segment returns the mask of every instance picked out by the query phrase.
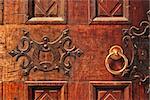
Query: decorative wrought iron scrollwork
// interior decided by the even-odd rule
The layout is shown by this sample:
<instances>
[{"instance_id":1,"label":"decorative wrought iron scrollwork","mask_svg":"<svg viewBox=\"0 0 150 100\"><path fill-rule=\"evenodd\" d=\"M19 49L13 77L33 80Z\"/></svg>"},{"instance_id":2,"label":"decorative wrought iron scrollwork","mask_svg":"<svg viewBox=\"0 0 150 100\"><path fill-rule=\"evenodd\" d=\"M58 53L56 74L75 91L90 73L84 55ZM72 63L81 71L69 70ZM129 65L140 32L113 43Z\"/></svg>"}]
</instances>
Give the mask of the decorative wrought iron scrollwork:
<instances>
[{"instance_id":1,"label":"decorative wrought iron scrollwork","mask_svg":"<svg viewBox=\"0 0 150 100\"><path fill-rule=\"evenodd\" d=\"M71 57L73 57L75 60L77 56L80 57L83 52L79 49L72 45L72 40L70 36L68 35L69 31L67 28L66 30L64 30L59 38L54 41L51 42L47 36L43 37L43 41L42 42L38 42L31 39L30 36L29 32L24 31L24 35L21 38L19 45L17 45L16 49L9 52L9 53L12 57L16 57L16 61L18 61L21 57L25 57L26 60L20 65L23 71L23 75L26 76L28 76L30 72L31 69L35 70L34 71L38 70L40 71L47 72L55 70L60 70L64 71L64 73L69 75L70 68L72 67L71 61L65 60ZM48 60L41 61L39 57L41 52L47 53L51 53L52 55L52 61L46 61ZM32 52L32 53L29 52L33 51Z\"/></svg>"},{"instance_id":2,"label":"decorative wrought iron scrollwork","mask_svg":"<svg viewBox=\"0 0 150 100\"><path fill-rule=\"evenodd\" d=\"M140 24L140 28L133 26L128 29L125 29L123 33L123 42L126 49L130 46L132 50L132 55L130 63L128 67L124 72L122 76L129 78L133 80L135 79L139 79L139 82L142 84L144 84L145 88L148 93L150 92L149 87L149 83L150 77L149 73L150 69L149 64L149 48L150 28L150 9L147 13L148 19L148 21L142 21Z\"/></svg>"}]
</instances>

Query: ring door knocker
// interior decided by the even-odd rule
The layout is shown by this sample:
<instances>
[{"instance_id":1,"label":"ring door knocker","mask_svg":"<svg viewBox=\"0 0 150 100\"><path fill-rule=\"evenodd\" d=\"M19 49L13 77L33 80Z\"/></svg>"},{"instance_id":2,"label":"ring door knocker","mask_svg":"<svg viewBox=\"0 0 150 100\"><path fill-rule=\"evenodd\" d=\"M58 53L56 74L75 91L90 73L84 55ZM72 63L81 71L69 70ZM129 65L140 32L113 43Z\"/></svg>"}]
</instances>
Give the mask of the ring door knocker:
<instances>
[{"instance_id":1,"label":"ring door knocker","mask_svg":"<svg viewBox=\"0 0 150 100\"><path fill-rule=\"evenodd\" d=\"M109 53L106 58L105 61L105 65L107 69L110 73L115 75L119 75L126 69L128 65L128 61L127 57L123 54L123 50L120 46L116 45L114 46L112 46L109 51ZM115 70L111 69L111 68L108 61L109 57L110 58L114 60L118 60L122 58L124 59L124 66L119 70Z\"/></svg>"}]
</instances>

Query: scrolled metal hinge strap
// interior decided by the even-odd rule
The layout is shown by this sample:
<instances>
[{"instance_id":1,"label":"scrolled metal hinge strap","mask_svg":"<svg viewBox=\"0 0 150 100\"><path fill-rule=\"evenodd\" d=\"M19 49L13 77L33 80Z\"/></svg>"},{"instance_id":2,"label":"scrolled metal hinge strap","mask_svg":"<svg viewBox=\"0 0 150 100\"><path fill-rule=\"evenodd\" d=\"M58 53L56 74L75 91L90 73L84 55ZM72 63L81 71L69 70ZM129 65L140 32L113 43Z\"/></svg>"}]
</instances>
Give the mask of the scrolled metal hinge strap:
<instances>
[{"instance_id":1,"label":"scrolled metal hinge strap","mask_svg":"<svg viewBox=\"0 0 150 100\"><path fill-rule=\"evenodd\" d=\"M47 72L55 70L62 70L65 74L69 75L69 72L72 66L71 62L70 61L66 62L66 59L70 57L72 57L75 59L77 58L75 57L80 57L83 53L80 49L75 47L72 43L72 39L71 38L68 34L69 34L69 30L67 29L65 29L62 33L56 40L51 42L47 36L44 36L42 42L38 42L31 39L30 34L29 32L24 31L24 35L21 38L19 45L17 45L16 49L13 50L8 53L11 55L11 56L16 58L16 62L17 61L22 57L24 57L27 59L20 65L23 71L23 76L28 76L30 72L33 68L34 71L40 70L39 71ZM41 52L48 52L52 53L53 57L52 61L46 61L48 60L40 61L39 57L40 53ZM33 49L33 50L32 54L28 53L32 51L30 50ZM25 42L27 45L27 47L25 47ZM61 49L61 53L60 51ZM24 48L26 49L23 49Z\"/></svg>"},{"instance_id":2,"label":"scrolled metal hinge strap","mask_svg":"<svg viewBox=\"0 0 150 100\"><path fill-rule=\"evenodd\" d=\"M147 93L150 93L149 82L150 78L149 71L150 73L149 60L149 47L150 31L150 9L147 13L148 20L146 21L142 21L139 25L139 27L132 26L128 29L124 29L123 34L123 38L122 38L125 49L124 50L128 52L128 48L130 47L132 54L130 62L128 67L124 72L122 75L124 77L128 79L134 80L138 80L140 84L143 84Z\"/></svg>"}]
</instances>

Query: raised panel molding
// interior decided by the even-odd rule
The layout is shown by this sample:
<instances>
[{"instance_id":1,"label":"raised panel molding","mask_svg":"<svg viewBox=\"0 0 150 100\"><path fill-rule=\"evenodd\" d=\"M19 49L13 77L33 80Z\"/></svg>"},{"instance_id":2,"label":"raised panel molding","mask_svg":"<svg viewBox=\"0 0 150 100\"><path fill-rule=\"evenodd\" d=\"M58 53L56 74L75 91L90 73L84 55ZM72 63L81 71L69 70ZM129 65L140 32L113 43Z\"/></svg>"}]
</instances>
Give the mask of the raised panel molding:
<instances>
[{"instance_id":1,"label":"raised panel molding","mask_svg":"<svg viewBox=\"0 0 150 100\"><path fill-rule=\"evenodd\" d=\"M90 81L90 93L89 91L90 95L89 100L130 100L128 99L132 100L132 84L131 86L132 82L130 81Z\"/></svg>"},{"instance_id":2,"label":"raised panel molding","mask_svg":"<svg viewBox=\"0 0 150 100\"><path fill-rule=\"evenodd\" d=\"M120 23L124 22L122 23L126 22L129 22L129 0L89 0L88 9L89 7L88 13L89 11L89 24L96 23L105 23L103 22L107 23L108 21L108 23L113 22L118 23L122 22Z\"/></svg>"},{"instance_id":3,"label":"raised panel molding","mask_svg":"<svg viewBox=\"0 0 150 100\"><path fill-rule=\"evenodd\" d=\"M65 81L26 81L26 83L28 87L28 99L31 100L67 100L67 82Z\"/></svg>"},{"instance_id":4,"label":"raised panel molding","mask_svg":"<svg viewBox=\"0 0 150 100\"><path fill-rule=\"evenodd\" d=\"M29 0L28 3L28 17L29 15L27 23L31 24L42 23L46 24L46 23L50 24L48 23L53 24L51 23L57 24L61 24L59 23L65 24L66 22L67 1L65 0Z\"/></svg>"}]
</instances>

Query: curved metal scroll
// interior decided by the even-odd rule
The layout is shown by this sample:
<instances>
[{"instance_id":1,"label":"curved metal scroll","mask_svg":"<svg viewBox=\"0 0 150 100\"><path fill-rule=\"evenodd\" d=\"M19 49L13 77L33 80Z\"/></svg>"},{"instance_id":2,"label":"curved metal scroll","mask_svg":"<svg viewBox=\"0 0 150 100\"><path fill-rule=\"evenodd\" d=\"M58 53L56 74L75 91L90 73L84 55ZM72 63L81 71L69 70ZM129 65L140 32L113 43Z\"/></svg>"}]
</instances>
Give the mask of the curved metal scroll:
<instances>
[{"instance_id":1,"label":"curved metal scroll","mask_svg":"<svg viewBox=\"0 0 150 100\"><path fill-rule=\"evenodd\" d=\"M139 82L143 84L145 84L146 91L149 92L150 92L149 87L149 81L150 77L149 72L150 71L149 66L149 46L150 30L150 9L147 13L148 19L148 21L142 21L140 24L140 28L133 26L128 29L125 29L123 33L123 39L122 39L126 50L128 46L130 46L132 50L132 55L130 63L127 69L124 71L123 76L129 78L133 80L134 79L139 79Z\"/></svg>"},{"instance_id":2,"label":"curved metal scroll","mask_svg":"<svg viewBox=\"0 0 150 100\"><path fill-rule=\"evenodd\" d=\"M38 42L31 39L29 35L29 32L25 32L24 30L24 34L21 38L19 45L17 45L16 49L8 53L13 57L16 57L16 61L17 61L22 57L24 57L26 59L20 66L22 67L23 71L23 75L25 76L29 75L31 69L33 69L35 71L37 70L47 72L55 70L63 70L65 74L69 74L70 69L72 66L70 61L69 61L65 59L70 59L68 58L73 57L75 60L77 56L80 57L82 53L82 51L74 46L72 46L72 40L70 36L68 35L69 31L67 28L66 30L64 30L59 38L52 42L51 43L49 39L47 36L43 37L43 41L42 42ZM40 53L42 52L47 53L51 53L52 55L52 61L41 61L40 58ZM30 52L33 50L32 55ZM25 46L26 43L26 48Z\"/></svg>"}]
</instances>

